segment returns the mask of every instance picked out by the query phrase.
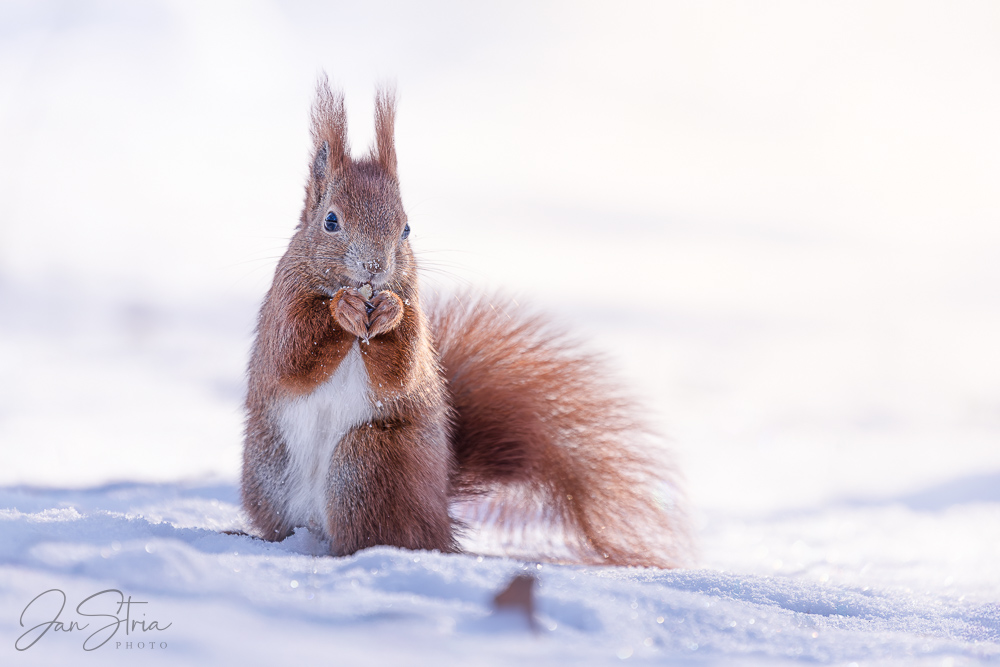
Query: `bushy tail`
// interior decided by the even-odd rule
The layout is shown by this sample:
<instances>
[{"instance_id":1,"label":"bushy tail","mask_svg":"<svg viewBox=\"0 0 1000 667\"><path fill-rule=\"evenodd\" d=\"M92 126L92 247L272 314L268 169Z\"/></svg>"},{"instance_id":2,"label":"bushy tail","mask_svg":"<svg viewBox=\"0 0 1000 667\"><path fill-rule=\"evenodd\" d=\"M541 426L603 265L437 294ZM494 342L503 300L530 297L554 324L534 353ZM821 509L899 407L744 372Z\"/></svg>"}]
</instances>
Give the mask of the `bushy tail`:
<instances>
[{"instance_id":1,"label":"bushy tail","mask_svg":"<svg viewBox=\"0 0 1000 667\"><path fill-rule=\"evenodd\" d=\"M599 358L581 352L575 343L543 318L516 307L497 309L487 299L457 297L441 301L429 310L431 327L440 355L455 414L453 449L456 464L452 479L454 498L480 500L480 519L511 535L532 524L538 533L558 535L571 560L584 563L676 567L688 559L691 545L677 474L662 443L643 425L632 400L613 382Z\"/></svg>"}]
</instances>

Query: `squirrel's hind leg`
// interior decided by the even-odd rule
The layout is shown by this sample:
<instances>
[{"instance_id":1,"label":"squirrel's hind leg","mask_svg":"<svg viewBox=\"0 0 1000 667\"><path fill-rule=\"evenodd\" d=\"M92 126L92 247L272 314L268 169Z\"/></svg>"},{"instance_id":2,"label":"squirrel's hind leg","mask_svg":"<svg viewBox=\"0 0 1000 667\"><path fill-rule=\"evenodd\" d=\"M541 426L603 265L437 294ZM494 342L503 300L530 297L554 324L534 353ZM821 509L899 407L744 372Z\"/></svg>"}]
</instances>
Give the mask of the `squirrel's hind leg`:
<instances>
[{"instance_id":1,"label":"squirrel's hind leg","mask_svg":"<svg viewBox=\"0 0 1000 667\"><path fill-rule=\"evenodd\" d=\"M247 438L245 442L241 484L241 503L254 530L254 534L267 541L282 541L292 533L293 527L289 522L286 513L282 512L282 499L280 495L281 481L284 477L287 464L287 454L284 445L276 434L259 416L252 414L247 427Z\"/></svg>"},{"instance_id":2,"label":"squirrel's hind leg","mask_svg":"<svg viewBox=\"0 0 1000 667\"><path fill-rule=\"evenodd\" d=\"M455 552L459 551L448 511L448 486L449 452L446 434L439 420L428 419L423 423L389 419L363 424L347 433L338 445L331 462L331 486L327 509L327 528L331 538L333 556L348 555L365 548L377 545Z\"/></svg>"}]
</instances>

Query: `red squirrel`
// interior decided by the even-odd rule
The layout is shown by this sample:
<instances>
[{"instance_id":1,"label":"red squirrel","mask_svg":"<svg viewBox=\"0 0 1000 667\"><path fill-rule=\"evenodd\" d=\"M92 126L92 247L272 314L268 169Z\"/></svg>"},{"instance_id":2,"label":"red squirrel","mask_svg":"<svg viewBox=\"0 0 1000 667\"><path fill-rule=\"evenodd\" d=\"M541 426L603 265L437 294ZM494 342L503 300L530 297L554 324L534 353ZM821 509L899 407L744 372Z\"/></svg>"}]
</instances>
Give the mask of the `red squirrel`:
<instances>
[{"instance_id":1,"label":"red squirrel","mask_svg":"<svg viewBox=\"0 0 1000 667\"><path fill-rule=\"evenodd\" d=\"M311 113L312 159L301 218L262 305L249 364L242 480L242 504L257 535L267 540L281 540L303 525L329 543L332 556L348 555L375 544L456 553L462 523L448 513L454 503L472 499L488 504L494 525L515 531L534 520L560 533L572 562L672 567L682 564L690 546L675 470L649 439L631 401L610 381L598 360L581 352L541 316L500 312L484 299L452 299L429 305L420 298L417 262L409 240L410 228L400 195L394 139L395 97L390 90L378 90L375 101L375 143L367 156L352 159L348 145L344 97L321 78Z\"/></svg>"}]
</instances>

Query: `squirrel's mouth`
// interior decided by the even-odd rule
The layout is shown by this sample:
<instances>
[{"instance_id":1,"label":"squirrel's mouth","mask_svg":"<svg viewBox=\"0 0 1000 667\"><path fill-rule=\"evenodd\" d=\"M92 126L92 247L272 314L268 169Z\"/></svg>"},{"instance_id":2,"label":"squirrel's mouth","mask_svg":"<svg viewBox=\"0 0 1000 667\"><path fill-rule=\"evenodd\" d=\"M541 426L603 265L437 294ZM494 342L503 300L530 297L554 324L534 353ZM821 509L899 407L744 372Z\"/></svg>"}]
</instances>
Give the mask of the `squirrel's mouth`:
<instances>
[{"instance_id":1,"label":"squirrel's mouth","mask_svg":"<svg viewBox=\"0 0 1000 667\"><path fill-rule=\"evenodd\" d=\"M385 274L377 274L366 281L352 276L330 276L331 280L328 281L323 287L328 296L334 296L336 292L345 287L355 289L361 289L367 285L375 293L387 288L390 281Z\"/></svg>"},{"instance_id":2,"label":"squirrel's mouth","mask_svg":"<svg viewBox=\"0 0 1000 667\"><path fill-rule=\"evenodd\" d=\"M367 272L367 275L361 275L353 272L345 276L340 276L343 280L338 287L342 286L346 286L354 288L360 288L366 285L370 285L372 289L376 292L387 288L391 281L391 277L387 271L381 271L377 273Z\"/></svg>"},{"instance_id":3,"label":"squirrel's mouth","mask_svg":"<svg viewBox=\"0 0 1000 667\"><path fill-rule=\"evenodd\" d=\"M383 278L373 278L367 281L349 280L343 282L335 288L345 287L361 289L368 285L375 292L381 291L387 287L389 281Z\"/></svg>"}]
</instances>

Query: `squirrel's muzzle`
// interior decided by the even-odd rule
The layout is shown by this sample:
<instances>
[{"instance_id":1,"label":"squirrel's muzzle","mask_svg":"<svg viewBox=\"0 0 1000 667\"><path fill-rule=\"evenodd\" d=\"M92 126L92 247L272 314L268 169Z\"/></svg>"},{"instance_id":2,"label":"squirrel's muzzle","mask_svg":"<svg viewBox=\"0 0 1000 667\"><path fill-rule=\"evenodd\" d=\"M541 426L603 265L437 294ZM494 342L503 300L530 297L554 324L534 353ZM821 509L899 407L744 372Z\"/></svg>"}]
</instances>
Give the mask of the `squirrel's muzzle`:
<instances>
[{"instance_id":1,"label":"squirrel's muzzle","mask_svg":"<svg viewBox=\"0 0 1000 667\"><path fill-rule=\"evenodd\" d=\"M384 269L384 263L376 259L373 259L368 261L362 262L362 267L371 274L375 275L382 272Z\"/></svg>"}]
</instances>

